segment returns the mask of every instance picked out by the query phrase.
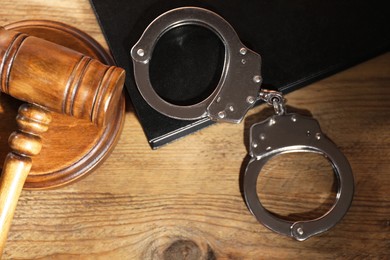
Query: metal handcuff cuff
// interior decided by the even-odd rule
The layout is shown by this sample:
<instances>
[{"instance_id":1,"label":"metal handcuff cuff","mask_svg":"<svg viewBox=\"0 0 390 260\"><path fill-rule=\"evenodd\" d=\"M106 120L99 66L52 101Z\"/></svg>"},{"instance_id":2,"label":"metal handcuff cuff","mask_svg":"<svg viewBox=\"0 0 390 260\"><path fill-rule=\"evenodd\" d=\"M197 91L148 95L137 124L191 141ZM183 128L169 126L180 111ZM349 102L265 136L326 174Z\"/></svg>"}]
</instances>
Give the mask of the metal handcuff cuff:
<instances>
[{"instance_id":1,"label":"metal handcuff cuff","mask_svg":"<svg viewBox=\"0 0 390 260\"><path fill-rule=\"evenodd\" d=\"M154 109L171 118L190 120L207 117L215 121L238 123L241 122L248 110L260 99L273 106L276 114L262 122L253 125L250 129L250 153L251 159L246 168L243 183L243 190L245 201L251 213L264 225L275 232L292 237L301 242L314 235L325 232L341 220L348 210L353 198L354 182L351 168L346 158L338 149L335 144L322 133L318 122L314 119L295 114L287 114L285 110L284 99L280 92L261 89L262 78L260 74L261 68L261 59L260 55L250 50L242 44L237 34L228 22L215 13L205 9L194 7L183 7L166 12L154 20L146 29L140 39L131 50L131 56L133 60L135 80L138 88L145 101ZM180 106L167 102L158 95L151 84L149 74L149 62L155 46L159 38L169 30L184 25L196 25L205 27L212 31L219 36L225 47L225 59L221 77L213 93L197 104L186 106ZM332 166L338 182L338 188L335 202L331 209L323 216L313 220L292 222L278 218L262 206L256 191L257 179L262 168L268 160L277 155L292 152L309 152L321 154L328 159Z\"/></svg>"}]
</instances>

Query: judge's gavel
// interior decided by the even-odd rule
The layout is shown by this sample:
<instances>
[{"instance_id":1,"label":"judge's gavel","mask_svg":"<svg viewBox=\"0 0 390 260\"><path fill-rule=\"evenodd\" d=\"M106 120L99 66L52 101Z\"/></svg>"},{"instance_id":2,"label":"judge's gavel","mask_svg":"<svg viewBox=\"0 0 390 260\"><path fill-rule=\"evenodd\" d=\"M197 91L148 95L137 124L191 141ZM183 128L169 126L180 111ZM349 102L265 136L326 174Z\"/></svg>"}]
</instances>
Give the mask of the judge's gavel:
<instances>
[{"instance_id":1,"label":"judge's gavel","mask_svg":"<svg viewBox=\"0 0 390 260\"><path fill-rule=\"evenodd\" d=\"M108 66L78 52L42 39L6 29L0 27L0 91L28 103L21 106L16 119L19 129L10 135L9 144L12 150L6 157L0 179L0 259L5 244L17 202L24 184L32 166L31 156L37 155L42 147L40 135L47 130L51 120L50 111L58 112L74 117L87 119L102 128L112 119L120 99L124 82L125 73L123 69L113 66Z\"/></svg>"}]
</instances>

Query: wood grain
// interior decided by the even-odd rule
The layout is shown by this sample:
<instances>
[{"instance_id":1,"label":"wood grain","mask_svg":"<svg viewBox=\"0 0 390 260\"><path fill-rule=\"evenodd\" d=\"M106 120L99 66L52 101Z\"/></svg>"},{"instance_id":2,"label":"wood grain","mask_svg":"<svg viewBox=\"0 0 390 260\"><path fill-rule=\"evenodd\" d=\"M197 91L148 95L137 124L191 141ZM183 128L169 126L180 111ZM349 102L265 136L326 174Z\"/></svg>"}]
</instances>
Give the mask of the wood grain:
<instances>
[{"instance_id":1,"label":"wood grain","mask_svg":"<svg viewBox=\"0 0 390 260\"><path fill-rule=\"evenodd\" d=\"M0 91L22 101L33 103L22 105L16 118L19 130L11 134L8 141L11 151L6 157L0 178L0 257L3 251L12 220L19 197L29 175L33 162L30 157L38 155L42 147L41 134L48 130L48 125L52 118L49 110L89 121L101 129L103 133L100 139L103 144L100 149L105 155L112 147L111 140L117 139L115 135L105 136L106 130L115 126L122 126L122 120L118 120L117 114L123 114L124 110L120 109L123 99L122 91L124 82L125 74L123 69L105 64L84 54L47 40L34 36L34 28L42 33L42 27L57 28L54 34L58 35L60 27L67 32L75 30L70 27L58 23L42 22L29 22L31 35L11 29L9 25L5 27L0 27ZM58 171L53 173L30 174L35 178L35 182L46 183L40 186L45 188L58 186L58 179L65 179L64 172ZM102 161L102 157L90 158L88 149L79 161L86 165L85 173ZM78 132L76 138L70 134L67 139L77 143ZM53 163L61 165L69 163L58 159ZM72 162L70 168L74 169L80 167L78 163ZM48 155L45 162L53 162L52 158ZM85 42L95 46L93 40ZM45 30L48 34L54 29ZM60 183L69 182L67 178ZM99 150L96 145L92 150ZM9 123L2 121L5 126ZM84 40L88 38L81 35ZM77 171L72 171L75 176ZM49 177L56 175L54 179Z\"/></svg>"},{"instance_id":2,"label":"wood grain","mask_svg":"<svg viewBox=\"0 0 390 260\"><path fill-rule=\"evenodd\" d=\"M2 255L7 239L8 232L10 228L18 200L24 185L26 179L31 169L32 163L31 157L38 155L40 153L42 146L41 134L47 131L50 122L52 118L49 111L35 105L29 104L23 104L20 108L16 120L19 127L18 131L13 132L9 138L9 144L11 151L7 156L5 160L3 169L1 173L0 184L0 231L0 254Z\"/></svg>"},{"instance_id":3,"label":"wood grain","mask_svg":"<svg viewBox=\"0 0 390 260\"><path fill-rule=\"evenodd\" d=\"M275 234L258 223L248 211L241 196L239 182L247 152L246 148L249 126L265 118L271 112L267 107L261 106L251 111L243 123L239 125L221 124L210 127L155 151L150 150L140 125L130 105L121 137L113 153L99 169L85 179L61 189L45 191L23 191L16 211L3 259L203 259L227 259L302 258L306 259L333 258L361 259L368 258L386 259L390 257L390 160L390 54L386 54L287 95L289 110L308 110L320 122L322 129L341 149L350 161L355 176L356 192L352 206L344 219L329 232L301 243ZM328 164L316 156L290 156L281 161L271 161L259 181L259 193L264 195L262 201L274 212L288 218L308 218L319 215L331 205L334 195L333 178ZM0 25L27 18L53 19L68 23L86 31L106 46L102 34L87 0L37 1L4 0L0 12Z\"/></svg>"}]
</instances>

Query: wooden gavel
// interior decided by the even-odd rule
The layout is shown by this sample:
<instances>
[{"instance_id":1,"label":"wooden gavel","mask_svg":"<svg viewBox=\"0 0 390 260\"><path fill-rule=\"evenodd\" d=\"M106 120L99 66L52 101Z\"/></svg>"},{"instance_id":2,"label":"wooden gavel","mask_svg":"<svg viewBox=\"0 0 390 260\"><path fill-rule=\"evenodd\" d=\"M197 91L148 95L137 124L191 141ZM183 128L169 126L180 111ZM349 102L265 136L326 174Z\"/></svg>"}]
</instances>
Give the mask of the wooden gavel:
<instances>
[{"instance_id":1,"label":"wooden gavel","mask_svg":"<svg viewBox=\"0 0 390 260\"><path fill-rule=\"evenodd\" d=\"M39 154L42 146L40 135L47 131L51 118L50 111L61 113L78 118L87 119L100 127L104 127L112 118L121 97L125 74L123 69L113 66L107 66L96 60L75 51L42 39L6 29L0 27L0 91L28 103L21 106L16 119L19 129L10 135L9 144L12 150L6 157L0 179L0 259L19 197L32 165L32 156Z\"/></svg>"}]
</instances>

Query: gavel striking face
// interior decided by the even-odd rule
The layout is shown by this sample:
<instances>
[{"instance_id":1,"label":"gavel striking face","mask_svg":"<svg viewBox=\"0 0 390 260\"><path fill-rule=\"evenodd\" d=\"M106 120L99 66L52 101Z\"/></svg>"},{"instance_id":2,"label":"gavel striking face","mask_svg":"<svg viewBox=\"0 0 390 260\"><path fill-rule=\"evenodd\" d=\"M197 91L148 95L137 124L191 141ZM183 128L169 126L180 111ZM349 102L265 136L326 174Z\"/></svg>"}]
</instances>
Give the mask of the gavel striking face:
<instances>
[{"instance_id":1,"label":"gavel striking face","mask_svg":"<svg viewBox=\"0 0 390 260\"><path fill-rule=\"evenodd\" d=\"M103 128L112 118L121 96L125 75L124 70L118 67L105 65L100 62L75 51L39 38L14 31L10 31L0 27L0 91L18 99L30 103L21 106L17 118L19 130L10 135L9 143L12 150L6 157L0 181L0 257L4 246L18 199L32 164L31 156L37 155L41 149L41 140L39 135L47 130L51 120L50 111L61 113L78 118L84 118Z\"/></svg>"}]
</instances>

